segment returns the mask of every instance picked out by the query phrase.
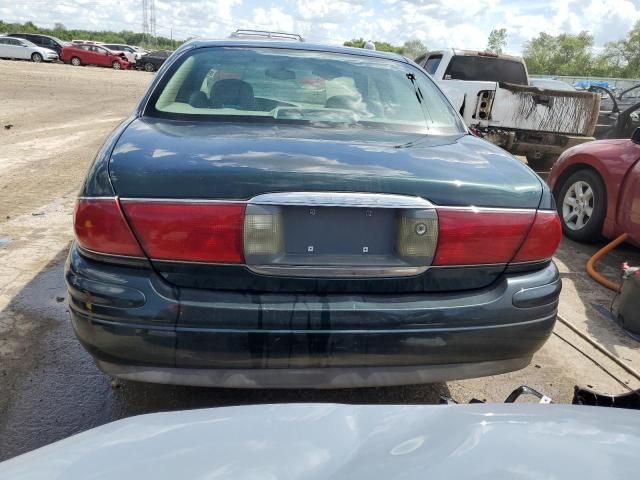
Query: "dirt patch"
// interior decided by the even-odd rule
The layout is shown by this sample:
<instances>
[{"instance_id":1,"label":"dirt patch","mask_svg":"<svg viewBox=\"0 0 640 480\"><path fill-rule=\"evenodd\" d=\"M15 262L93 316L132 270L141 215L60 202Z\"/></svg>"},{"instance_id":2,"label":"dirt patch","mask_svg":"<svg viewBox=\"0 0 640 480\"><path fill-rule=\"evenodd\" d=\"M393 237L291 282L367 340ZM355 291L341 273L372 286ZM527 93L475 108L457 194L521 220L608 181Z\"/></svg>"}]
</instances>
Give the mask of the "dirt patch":
<instances>
[{"instance_id":1,"label":"dirt patch","mask_svg":"<svg viewBox=\"0 0 640 480\"><path fill-rule=\"evenodd\" d=\"M153 75L146 72L122 71L93 67L74 67L62 64L37 64L15 61L0 61L0 155L0 196L4 199L0 204L0 224L9 217L29 212L39 206L50 202L64 194L78 190L88 167L104 138L117 124L131 113Z\"/></svg>"}]
</instances>

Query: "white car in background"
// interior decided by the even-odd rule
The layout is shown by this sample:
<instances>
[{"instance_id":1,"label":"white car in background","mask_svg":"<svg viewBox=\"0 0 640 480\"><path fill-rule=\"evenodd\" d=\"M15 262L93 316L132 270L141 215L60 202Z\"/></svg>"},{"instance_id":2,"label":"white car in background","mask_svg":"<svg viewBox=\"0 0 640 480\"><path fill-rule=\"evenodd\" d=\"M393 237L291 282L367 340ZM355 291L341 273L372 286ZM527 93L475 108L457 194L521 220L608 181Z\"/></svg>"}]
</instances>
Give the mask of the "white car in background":
<instances>
[{"instance_id":1,"label":"white car in background","mask_svg":"<svg viewBox=\"0 0 640 480\"><path fill-rule=\"evenodd\" d=\"M24 39L2 36L0 38L0 58L5 58L31 60L32 62L39 63L45 61L58 61L58 54L54 51L46 48L40 47L29 41Z\"/></svg>"},{"instance_id":2,"label":"white car in background","mask_svg":"<svg viewBox=\"0 0 640 480\"><path fill-rule=\"evenodd\" d=\"M128 45L122 44L112 44L102 43L101 45L106 48L114 52L119 53L123 53L127 59L130 63L135 64L141 57L144 53L139 52L133 47Z\"/></svg>"}]
</instances>

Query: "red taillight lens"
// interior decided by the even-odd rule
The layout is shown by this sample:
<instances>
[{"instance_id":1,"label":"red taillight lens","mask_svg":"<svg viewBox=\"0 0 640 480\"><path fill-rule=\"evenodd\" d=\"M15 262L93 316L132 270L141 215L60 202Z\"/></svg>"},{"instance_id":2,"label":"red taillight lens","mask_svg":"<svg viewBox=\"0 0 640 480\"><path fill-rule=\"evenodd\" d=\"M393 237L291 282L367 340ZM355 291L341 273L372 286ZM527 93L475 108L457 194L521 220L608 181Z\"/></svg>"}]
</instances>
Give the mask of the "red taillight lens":
<instances>
[{"instance_id":1,"label":"red taillight lens","mask_svg":"<svg viewBox=\"0 0 640 480\"><path fill-rule=\"evenodd\" d=\"M513 262L527 262L539 260L544 260L552 257L556 251L562 238L562 228L558 214L554 211L538 211L532 227L524 243L513 260Z\"/></svg>"},{"instance_id":2,"label":"red taillight lens","mask_svg":"<svg viewBox=\"0 0 640 480\"><path fill-rule=\"evenodd\" d=\"M469 265L506 263L511 260L522 243L532 223L535 212L517 212L482 210L439 210L438 215L439 230L437 247L433 265Z\"/></svg>"},{"instance_id":3,"label":"red taillight lens","mask_svg":"<svg viewBox=\"0 0 640 480\"><path fill-rule=\"evenodd\" d=\"M129 227L120 209L118 202L114 197L107 199L79 199L76 205L74 216L74 228L77 241L80 246L89 250L101 253L140 257L144 255Z\"/></svg>"},{"instance_id":4,"label":"red taillight lens","mask_svg":"<svg viewBox=\"0 0 640 480\"><path fill-rule=\"evenodd\" d=\"M193 203L133 202L122 201L123 208L144 250L151 259L201 262L238 263L243 262L243 227L245 206L241 204Z\"/></svg>"}]
</instances>

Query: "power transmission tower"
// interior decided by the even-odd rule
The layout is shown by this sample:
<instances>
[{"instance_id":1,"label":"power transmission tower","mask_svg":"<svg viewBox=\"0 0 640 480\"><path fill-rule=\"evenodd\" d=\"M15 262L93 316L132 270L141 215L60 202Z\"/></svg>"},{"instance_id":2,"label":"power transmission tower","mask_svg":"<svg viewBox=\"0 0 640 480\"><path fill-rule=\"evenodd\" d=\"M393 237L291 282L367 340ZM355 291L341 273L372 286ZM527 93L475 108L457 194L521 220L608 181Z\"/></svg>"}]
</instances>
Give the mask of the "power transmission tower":
<instances>
[{"instance_id":1,"label":"power transmission tower","mask_svg":"<svg viewBox=\"0 0 640 480\"><path fill-rule=\"evenodd\" d=\"M149 7L148 0L142 0L142 4L143 16L142 14L143 19L142 26L143 34L146 36L149 32Z\"/></svg>"},{"instance_id":2,"label":"power transmission tower","mask_svg":"<svg viewBox=\"0 0 640 480\"><path fill-rule=\"evenodd\" d=\"M147 0L149 4L149 24L150 32L154 38L156 35L156 25L155 4L155 0Z\"/></svg>"}]
</instances>

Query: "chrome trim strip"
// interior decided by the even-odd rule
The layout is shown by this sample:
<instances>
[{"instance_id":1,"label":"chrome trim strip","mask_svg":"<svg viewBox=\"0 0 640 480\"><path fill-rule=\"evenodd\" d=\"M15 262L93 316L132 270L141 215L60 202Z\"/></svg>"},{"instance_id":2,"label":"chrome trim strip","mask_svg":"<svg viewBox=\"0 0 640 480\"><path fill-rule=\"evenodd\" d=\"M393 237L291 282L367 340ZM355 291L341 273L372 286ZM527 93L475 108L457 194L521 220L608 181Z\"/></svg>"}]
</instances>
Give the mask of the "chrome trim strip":
<instances>
[{"instance_id":1,"label":"chrome trim strip","mask_svg":"<svg viewBox=\"0 0 640 480\"><path fill-rule=\"evenodd\" d=\"M200 261L178 260L163 259L155 258L150 258L151 262L163 263L178 264L188 264L208 266L227 266L244 267L247 265L243 263L223 263Z\"/></svg>"},{"instance_id":2,"label":"chrome trim strip","mask_svg":"<svg viewBox=\"0 0 640 480\"><path fill-rule=\"evenodd\" d=\"M88 196L79 196L78 195L77 200L115 200L119 197L115 196L94 196L96 197Z\"/></svg>"},{"instance_id":3,"label":"chrome trim strip","mask_svg":"<svg viewBox=\"0 0 640 480\"><path fill-rule=\"evenodd\" d=\"M468 264L446 265L431 265L430 268L435 269L442 269L463 268L486 267L505 267L509 264L505 262L499 262L501 263L477 264Z\"/></svg>"},{"instance_id":4,"label":"chrome trim strip","mask_svg":"<svg viewBox=\"0 0 640 480\"><path fill-rule=\"evenodd\" d=\"M371 267L349 266L342 267L338 266L331 267L319 266L259 265L245 265L249 270L255 273L265 275L283 275L295 277L321 278L363 278L386 277L415 276L423 273L430 267L426 266L412 267L414 266L398 267Z\"/></svg>"},{"instance_id":5,"label":"chrome trim strip","mask_svg":"<svg viewBox=\"0 0 640 480\"><path fill-rule=\"evenodd\" d=\"M391 208L424 209L435 208L432 203L420 197L390 194L352 192L291 192L271 193L255 196L249 200L249 204L288 206L319 206L342 207L381 208Z\"/></svg>"},{"instance_id":6,"label":"chrome trim strip","mask_svg":"<svg viewBox=\"0 0 640 480\"><path fill-rule=\"evenodd\" d=\"M523 208L490 207L464 206L435 206L436 210L451 211L459 211L482 212L493 212L500 213L498 212L509 213L525 213L529 214L538 212L536 208L527 209Z\"/></svg>"},{"instance_id":7,"label":"chrome trim strip","mask_svg":"<svg viewBox=\"0 0 640 480\"><path fill-rule=\"evenodd\" d=\"M171 204L178 203L201 204L247 204L248 200L231 200L209 199L187 199L181 198L175 199L153 198L126 198L120 197L120 201L127 203L164 203Z\"/></svg>"},{"instance_id":8,"label":"chrome trim strip","mask_svg":"<svg viewBox=\"0 0 640 480\"><path fill-rule=\"evenodd\" d=\"M543 259L527 261L515 262L511 262L507 265L512 266L516 266L531 265L547 263L553 260L553 256L551 257L547 257Z\"/></svg>"},{"instance_id":9,"label":"chrome trim strip","mask_svg":"<svg viewBox=\"0 0 640 480\"><path fill-rule=\"evenodd\" d=\"M190 199L180 198L176 199L164 198L141 198L119 197L121 201L129 203L182 203L205 204L247 204L293 206L332 206L370 208L407 208L430 209L452 211L503 212L508 213L536 213L538 208L521 208L461 206L436 205L420 197L407 196L390 194L365 194L346 192L309 192L316 200L299 197L292 197L288 199L284 196L294 193L306 194L307 192L284 192L259 195L248 200L244 199L202 199L194 198ZM112 199L117 197L77 197L81 199ZM371 196L372 203L363 203L363 196ZM338 195L344 199L343 201L333 201L333 195ZM354 201L350 204L346 196L351 197ZM322 195L325 199L319 199Z\"/></svg>"},{"instance_id":10,"label":"chrome trim strip","mask_svg":"<svg viewBox=\"0 0 640 480\"><path fill-rule=\"evenodd\" d=\"M120 255L116 254L104 253L92 250L77 244L77 247L81 253L86 252L90 254L99 256L104 257L110 257L118 259L139 260L143 260L146 262L149 260L143 256L142 257L136 256Z\"/></svg>"}]
</instances>

